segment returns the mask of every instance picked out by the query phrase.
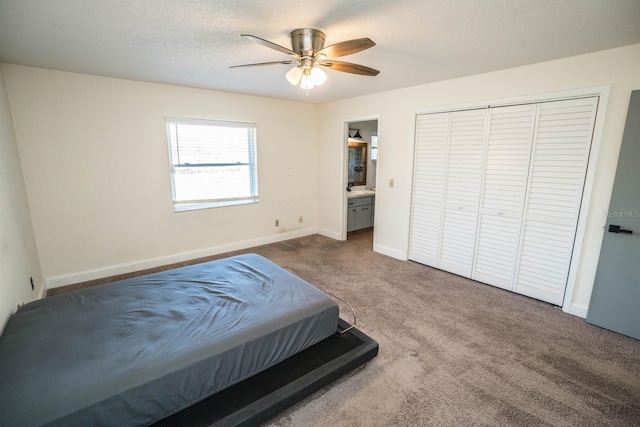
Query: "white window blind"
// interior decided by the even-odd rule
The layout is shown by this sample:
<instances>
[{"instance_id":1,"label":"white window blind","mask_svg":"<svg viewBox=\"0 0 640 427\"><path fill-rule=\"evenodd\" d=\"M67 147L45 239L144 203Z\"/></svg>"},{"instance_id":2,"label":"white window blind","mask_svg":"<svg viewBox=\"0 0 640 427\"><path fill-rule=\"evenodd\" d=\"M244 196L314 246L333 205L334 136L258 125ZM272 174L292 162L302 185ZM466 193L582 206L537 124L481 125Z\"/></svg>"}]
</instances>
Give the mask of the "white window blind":
<instances>
[{"instance_id":1,"label":"white window blind","mask_svg":"<svg viewBox=\"0 0 640 427\"><path fill-rule=\"evenodd\" d=\"M256 203L258 199L256 136L256 124L248 123L179 119L166 119L168 135L174 211L178 211L252 203Z\"/></svg>"}]
</instances>

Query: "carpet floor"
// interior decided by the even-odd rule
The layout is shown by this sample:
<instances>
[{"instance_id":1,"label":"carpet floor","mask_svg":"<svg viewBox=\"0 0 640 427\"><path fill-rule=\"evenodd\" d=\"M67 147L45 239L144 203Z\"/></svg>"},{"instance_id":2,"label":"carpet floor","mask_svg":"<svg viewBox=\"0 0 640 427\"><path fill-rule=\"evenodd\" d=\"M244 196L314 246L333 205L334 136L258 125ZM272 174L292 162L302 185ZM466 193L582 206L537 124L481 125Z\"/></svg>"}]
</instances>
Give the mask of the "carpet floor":
<instances>
[{"instance_id":1,"label":"carpet floor","mask_svg":"<svg viewBox=\"0 0 640 427\"><path fill-rule=\"evenodd\" d=\"M400 261L371 251L371 237L362 232L342 242L316 235L268 245L224 255L252 252L260 254L318 287L350 302L357 312L357 327L380 343L379 355L365 366L323 389L266 423L270 427L307 426L545 426L640 426L640 341L596 327L551 305L411 262ZM351 321L349 309L341 302L341 317ZM96 283L85 283L75 287L89 286Z\"/></svg>"}]
</instances>

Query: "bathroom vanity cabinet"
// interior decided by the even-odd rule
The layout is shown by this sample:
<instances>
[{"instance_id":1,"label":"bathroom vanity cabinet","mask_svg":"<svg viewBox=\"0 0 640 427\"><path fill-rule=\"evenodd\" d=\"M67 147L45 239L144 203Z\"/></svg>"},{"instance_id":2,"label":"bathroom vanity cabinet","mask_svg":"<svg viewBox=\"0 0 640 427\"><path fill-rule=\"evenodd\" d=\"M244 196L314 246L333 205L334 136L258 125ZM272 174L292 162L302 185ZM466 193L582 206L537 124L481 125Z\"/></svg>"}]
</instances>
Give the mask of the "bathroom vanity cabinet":
<instances>
[{"instance_id":1,"label":"bathroom vanity cabinet","mask_svg":"<svg viewBox=\"0 0 640 427\"><path fill-rule=\"evenodd\" d=\"M349 232L372 227L374 223L374 216L375 196L363 196L359 197L352 197L348 198L347 227L347 231Z\"/></svg>"}]
</instances>

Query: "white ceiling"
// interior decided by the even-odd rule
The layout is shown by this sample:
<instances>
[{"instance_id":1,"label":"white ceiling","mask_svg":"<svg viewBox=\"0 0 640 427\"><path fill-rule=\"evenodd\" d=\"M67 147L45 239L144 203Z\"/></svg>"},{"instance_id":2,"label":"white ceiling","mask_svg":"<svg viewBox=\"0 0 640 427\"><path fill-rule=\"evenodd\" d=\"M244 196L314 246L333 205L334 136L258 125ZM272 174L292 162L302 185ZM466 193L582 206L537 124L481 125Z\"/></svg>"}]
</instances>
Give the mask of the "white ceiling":
<instances>
[{"instance_id":1,"label":"white ceiling","mask_svg":"<svg viewBox=\"0 0 640 427\"><path fill-rule=\"evenodd\" d=\"M297 0L0 0L0 61L10 63L99 75L181 85L314 103L323 103L368 94L640 43L640 0ZM378 44L372 48L340 59L369 66L382 71L377 77L365 77L327 70L328 82L305 95L305 91L288 83L283 76L291 66L283 65L230 69L230 65L291 59L286 55L240 38L241 33L251 34L290 48L289 32L297 28L315 28L327 33L326 45L354 38L368 37Z\"/></svg>"}]
</instances>

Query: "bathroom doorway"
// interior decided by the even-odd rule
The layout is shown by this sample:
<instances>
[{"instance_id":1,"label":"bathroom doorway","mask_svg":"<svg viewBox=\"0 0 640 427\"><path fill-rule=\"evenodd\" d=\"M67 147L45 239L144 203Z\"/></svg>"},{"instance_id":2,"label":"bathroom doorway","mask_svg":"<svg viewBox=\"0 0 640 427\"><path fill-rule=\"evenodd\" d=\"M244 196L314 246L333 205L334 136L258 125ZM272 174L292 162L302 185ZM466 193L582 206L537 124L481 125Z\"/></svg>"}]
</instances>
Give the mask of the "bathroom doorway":
<instances>
[{"instance_id":1,"label":"bathroom doorway","mask_svg":"<svg viewBox=\"0 0 640 427\"><path fill-rule=\"evenodd\" d=\"M363 245L370 249L373 249L373 241L375 218L375 199L378 144L378 119L347 122L348 131L345 136L346 162L345 192L346 204L346 239Z\"/></svg>"}]
</instances>

